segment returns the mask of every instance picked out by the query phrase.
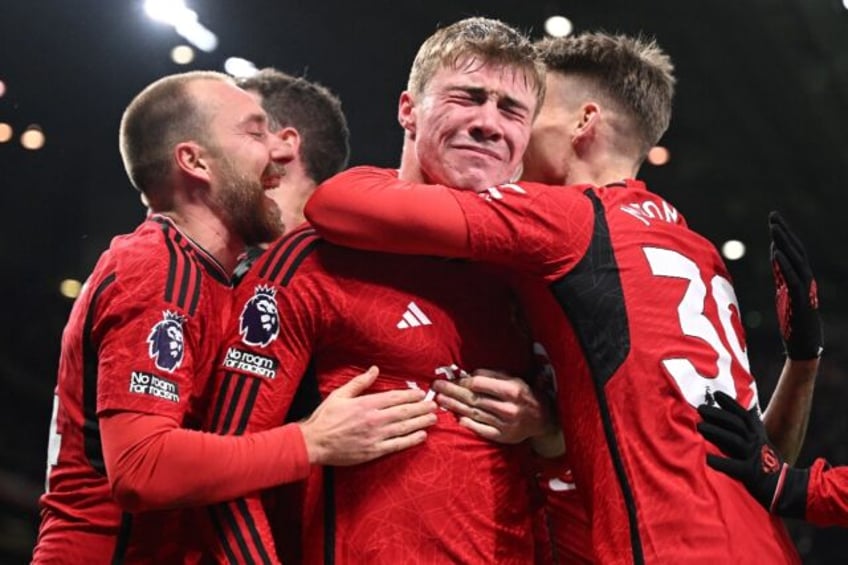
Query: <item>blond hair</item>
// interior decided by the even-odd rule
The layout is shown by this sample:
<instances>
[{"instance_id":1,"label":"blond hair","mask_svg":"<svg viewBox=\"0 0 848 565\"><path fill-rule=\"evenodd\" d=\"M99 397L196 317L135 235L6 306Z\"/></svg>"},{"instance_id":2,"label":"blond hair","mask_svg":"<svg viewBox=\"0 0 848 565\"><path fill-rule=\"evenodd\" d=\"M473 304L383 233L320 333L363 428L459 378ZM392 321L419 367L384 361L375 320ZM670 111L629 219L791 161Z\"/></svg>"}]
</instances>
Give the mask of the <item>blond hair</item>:
<instances>
[{"instance_id":1,"label":"blond hair","mask_svg":"<svg viewBox=\"0 0 848 565\"><path fill-rule=\"evenodd\" d=\"M532 82L532 86L537 100L537 111L544 98L545 81L544 77L545 69L536 56L535 48L524 34L498 20L480 17L464 19L438 30L423 42L413 62L408 81L407 89L414 94L421 94L436 72L443 67L455 67L466 57L479 57L483 63L491 63L521 68Z\"/></svg>"}]
</instances>

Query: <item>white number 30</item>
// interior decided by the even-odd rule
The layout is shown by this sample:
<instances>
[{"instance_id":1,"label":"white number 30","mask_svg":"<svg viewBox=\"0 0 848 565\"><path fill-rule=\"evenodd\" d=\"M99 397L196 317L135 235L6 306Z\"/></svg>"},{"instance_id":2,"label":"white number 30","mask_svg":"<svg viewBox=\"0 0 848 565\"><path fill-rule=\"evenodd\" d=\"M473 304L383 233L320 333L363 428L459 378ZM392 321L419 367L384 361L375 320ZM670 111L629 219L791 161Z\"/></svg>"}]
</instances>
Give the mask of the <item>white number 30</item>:
<instances>
[{"instance_id":1,"label":"white number 30","mask_svg":"<svg viewBox=\"0 0 848 565\"><path fill-rule=\"evenodd\" d=\"M687 402L696 407L706 402L705 393L720 390L734 398L738 397L731 369L731 354L720 339L716 327L704 313L707 290L697 264L677 251L660 248L644 247L644 252L654 276L681 278L688 281L686 291L677 309L681 329L684 335L698 338L710 346L717 355L717 373L714 377L701 375L692 362L685 358L667 358L661 362L675 381ZM710 281L711 296L717 308L719 324L737 362L749 373L749 361L741 340L731 322L731 306L738 308L735 292L729 281L716 274ZM752 404L757 403L756 385L751 378L750 386L753 393Z\"/></svg>"}]
</instances>

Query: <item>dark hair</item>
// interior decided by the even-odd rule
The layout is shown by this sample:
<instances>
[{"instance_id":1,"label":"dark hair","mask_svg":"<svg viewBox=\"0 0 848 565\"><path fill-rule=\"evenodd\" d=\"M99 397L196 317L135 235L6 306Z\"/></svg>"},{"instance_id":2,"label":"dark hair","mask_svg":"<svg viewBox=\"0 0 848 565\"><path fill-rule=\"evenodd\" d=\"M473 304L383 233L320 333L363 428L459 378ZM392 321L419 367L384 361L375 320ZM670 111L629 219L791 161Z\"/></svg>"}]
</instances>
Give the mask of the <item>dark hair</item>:
<instances>
[{"instance_id":1,"label":"dark hair","mask_svg":"<svg viewBox=\"0 0 848 565\"><path fill-rule=\"evenodd\" d=\"M299 77L295 77L272 68L265 68L248 78L236 82L243 89L257 92L262 98L262 106L268 114L273 130L291 126L296 129L302 138L300 157L304 163L307 174L318 184L347 167L350 153L348 125L339 99L324 86Z\"/></svg>"},{"instance_id":2,"label":"dark hair","mask_svg":"<svg viewBox=\"0 0 848 565\"><path fill-rule=\"evenodd\" d=\"M133 186L144 194L151 206L167 206L168 195L161 190L173 166L173 147L182 141L203 138L207 130L207 119L200 103L185 87L190 83L200 80L214 80L231 83L232 79L225 74L209 71L193 71L164 77L150 84L137 95L127 107L122 117L119 134L119 146L125 169Z\"/></svg>"},{"instance_id":3,"label":"dark hair","mask_svg":"<svg viewBox=\"0 0 848 565\"><path fill-rule=\"evenodd\" d=\"M599 33L585 33L577 36L541 40L536 44L540 58L550 72L559 72L569 76L579 76L591 81L598 94L609 99L634 120L635 131L642 156L658 142L670 123L675 81L673 74L674 67L668 55L651 39Z\"/></svg>"}]
</instances>

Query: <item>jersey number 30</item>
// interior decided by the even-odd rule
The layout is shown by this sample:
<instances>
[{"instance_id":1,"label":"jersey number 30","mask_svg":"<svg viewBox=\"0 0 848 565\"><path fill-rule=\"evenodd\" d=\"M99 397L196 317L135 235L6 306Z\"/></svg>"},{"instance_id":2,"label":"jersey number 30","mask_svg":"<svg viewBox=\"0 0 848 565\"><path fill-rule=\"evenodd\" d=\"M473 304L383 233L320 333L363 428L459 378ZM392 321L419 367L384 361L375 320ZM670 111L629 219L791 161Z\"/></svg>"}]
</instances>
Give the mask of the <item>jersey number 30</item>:
<instances>
[{"instance_id":1,"label":"jersey number 30","mask_svg":"<svg viewBox=\"0 0 848 565\"><path fill-rule=\"evenodd\" d=\"M717 374L713 376L701 375L691 360L684 358L667 358L661 362L675 381L687 402L696 407L706 402L706 392L720 390L734 398L738 397L731 369L731 353L721 341L716 326L705 314L705 306L708 294L715 303L720 327L736 361L749 373L749 362L741 340L731 322L732 306L738 311L738 305L733 287L727 279L715 274L710 281L710 289L706 287L697 264L679 252L663 248L645 247L644 252L654 276L679 278L688 281L687 288L677 309L681 329L684 335L700 339L708 345L717 355ZM755 403L757 396L753 379L750 384Z\"/></svg>"}]
</instances>

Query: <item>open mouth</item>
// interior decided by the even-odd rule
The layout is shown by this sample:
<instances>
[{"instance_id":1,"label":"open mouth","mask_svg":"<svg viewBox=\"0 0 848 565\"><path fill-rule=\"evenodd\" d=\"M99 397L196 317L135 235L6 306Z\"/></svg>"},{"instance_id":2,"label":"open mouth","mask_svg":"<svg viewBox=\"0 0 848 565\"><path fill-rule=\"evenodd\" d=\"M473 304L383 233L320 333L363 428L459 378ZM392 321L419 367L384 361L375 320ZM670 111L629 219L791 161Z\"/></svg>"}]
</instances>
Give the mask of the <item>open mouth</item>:
<instances>
[{"instance_id":1,"label":"open mouth","mask_svg":"<svg viewBox=\"0 0 848 565\"><path fill-rule=\"evenodd\" d=\"M278 187L281 181L282 177L281 175L271 175L262 178L262 185L265 190L270 190L274 189Z\"/></svg>"}]
</instances>

